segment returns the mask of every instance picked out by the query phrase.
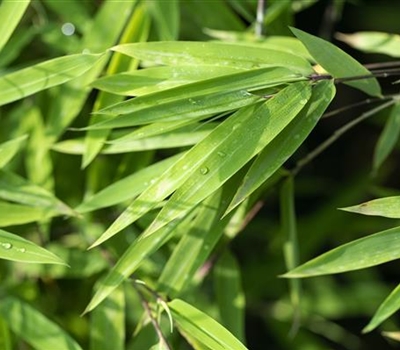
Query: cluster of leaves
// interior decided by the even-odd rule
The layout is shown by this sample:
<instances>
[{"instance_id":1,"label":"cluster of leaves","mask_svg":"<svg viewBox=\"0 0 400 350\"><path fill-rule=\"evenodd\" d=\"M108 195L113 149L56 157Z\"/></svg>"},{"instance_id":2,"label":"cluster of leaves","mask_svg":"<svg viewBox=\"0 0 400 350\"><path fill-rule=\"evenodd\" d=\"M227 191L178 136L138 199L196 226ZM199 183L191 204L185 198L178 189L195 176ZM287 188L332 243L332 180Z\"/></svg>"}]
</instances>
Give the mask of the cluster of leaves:
<instances>
[{"instance_id":1,"label":"cluster of leaves","mask_svg":"<svg viewBox=\"0 0 400 350\"><path fill-rule=\"evenodd\" d=\"M214 1L212 5L194 1L104 1L100 6L94 2L14 1L4 0L0 7L1 127L0 162L0 226L12 228L0 231L0 255L2 259L1 348L10 349L25 342L35 349L81 349L80 343L91 349L175 348L218 349L245 349L244 320L244 298L240 269L229 245L253 217L259 202L272 187L281 186L282 229L285 234L284 250L290 283L290 298L296 312L300 312L300 281L296 278L336 273L364 268L399 258L397 246L398 227L348 243L298 267L293 178L302 166L291 172L283 168L317 124L334 97L336 83L344 83L371 96L383 98L378 82L365 67L331 43L291 27L294 36L253 37L245 28L239 17L255 23L256 1ZM396 145L400 128L398 96L389 96L386 102L344 127L348 129L381 109L394 106L377 146L374 161L376 172ZM361 33L341 38L361 49L391 53L398 39L381 33ZM217 22L209 17L201 26L226 30L207 30L208 34L224 40L212 41L178 41L180 12L189 16L182 26L187 37L198 30L194 18L209 11L221 14ZM344 209L365 214L399 218L398 197L388 197ZM264 23L289 25L288 21L304 2L274 2ZM365 330L370 332L399 308L399 286L383 303ZM59 30L59 22L72 22L77 33L71 36ZM28 58L30 48L44 46L44 57ZM85 310L91 317L79 317L94 287L94 294ZM211 276L214 289L210 297L207 280ZM179 331L170 333L170 324ZM388 44L383 50L379 39Z\"/></svg>"}]
</instances>

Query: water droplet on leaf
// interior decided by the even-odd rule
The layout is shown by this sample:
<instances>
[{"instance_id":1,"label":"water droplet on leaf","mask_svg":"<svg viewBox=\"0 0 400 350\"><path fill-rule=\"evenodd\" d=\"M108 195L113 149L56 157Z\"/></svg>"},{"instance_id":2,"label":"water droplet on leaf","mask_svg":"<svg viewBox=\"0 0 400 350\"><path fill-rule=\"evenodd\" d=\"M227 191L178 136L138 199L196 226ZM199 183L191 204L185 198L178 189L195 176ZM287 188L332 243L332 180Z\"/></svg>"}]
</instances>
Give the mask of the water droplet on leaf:
<instances>
[{"instance_id":1,"label":"water droplet on leaf","mask_svg":"<svg viewBox=\"0 0 400 350\"><path fill-rule=\"evenodd\" d=\"M201 169L200 167L200 172L202 175L206 175L209 171L210 170L206 167L202 167Z\"/></svg>"},{"instance_id":2,"label":"water droplet on leaf","mask_svg":"<svg viewBox=\"0 0 400 350\"><path fill-rule=\"evenodd\" d=\"M8 249L7 250L12 248L12 244L10 243L1 243L1 245L4 249Z\"/></svg>"}]
</instances>

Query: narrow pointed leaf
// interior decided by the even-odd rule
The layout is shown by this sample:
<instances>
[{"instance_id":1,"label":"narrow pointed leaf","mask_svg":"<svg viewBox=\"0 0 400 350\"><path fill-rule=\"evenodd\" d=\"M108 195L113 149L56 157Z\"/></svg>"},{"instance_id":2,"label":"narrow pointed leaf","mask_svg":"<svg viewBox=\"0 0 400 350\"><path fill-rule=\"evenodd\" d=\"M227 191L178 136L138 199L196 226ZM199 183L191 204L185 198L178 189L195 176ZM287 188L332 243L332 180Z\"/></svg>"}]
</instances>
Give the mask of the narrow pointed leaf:
<instances>
[{"instance_id":1,"label":"narrow pointed leaf","mask_svg":"<svg viewBox=\"0 0 400 350\"><path fill-rule=\"evenodd\" d=\"M175 192L145 234L148 234L189 210L208 196L221 186L276 137L296 116L310 98L311 90L308 82L297 82L288 86L262 105L256 110L240 119L230 118L215 129L210 136L221 134L220 140L226 139L208 156L203 158L201 167L189 177L182 186ZM190 152L186 155L190 157ZM203 141L206 143L207 138Z\"/></svg>"},{"instance_id":2,"label":"narrow pointed leaf","mask_svg":"<svg viewBox=\"0 0 400 350\"><path fill-rule=\"evenodd\" d=\"M386 54L392 57L400 57L400 35L396 34L381 32L374 32L357 32L353 34L347 34L339 33L335 36L340 40L357 49L365 52L374 53Z\"/></svg>"},{"instance_id":3,"label":"narrow pointed leaf","mask_svg":"<svg viewBox=\"0 0 400 350\"><path fill-rule=\"evenodd\" d=\"M247 91L280 85L288 82L306 79L283 68L262 68L223 76L185 85L159 92L137 97L108 107L100 111L100 113L123 114L104 122L92 125L87 129L102 129L123 127L140 125L159 121L164 122L191 119L237 109L260 100L258 96L252 94Z\"/></svg>"},{"instance_id":4,"label":"narrow pointed leaf","mask_svg":"<svg viewBox=\"0 0 400 350\"><path fill-rule=\"evenodd\" d=\"M2 303L0 305L0 314L4 319L15 334L32 346L36 350L52 349L63 350L82 350L82 349L75 340L70 337L62 328L52 321L47 318L37 310L25 303L13 297L7 297L2 299Z\"/></svg>"},{"instance_id":5,"label":"narrow pointed leaf","mask_svg":"<svg viewBox=\"0 0 400 350\"><path fill-rule=\"evenodd\" d=\"M169 168L174 162L176 162L181 155L178 155L171 157L140 170L120 180L115 182L92 196L84 200L76 209L77 212L83 213L114 205L133 198L142 192L157 178L163 174L165 170Z\"/></svg>"},{"instance_id":6,"label":"narrow pointed leaf","mask_svg":"<svg viewBox=\"0 0 400 350\"><path fill-rule=\"evenodd\" d=\"M90 350L125 350L125 297L123 288L121 287L116 289L104 303L94 310L90 317Z\"/></svg>"},{"instance_id":7,"label":"narrow pointed leaf","mask_svg":"<svg viewBox=\"0 0 400 350\"><path fill-rule=\"evenodd\" d=\"M0 258L3 259L22 262L29 263L58 264L65 264L62 260L55 255L49 251L23 238L16 235L0 229Z\"/></svg>"},{"instance_id":8,"label":"narrow pointed leaf","mask_svg":"<svg viewBox=\"0 0 400 350\"><path fill-rule=\"evenodd\" d=\"M393 107L390 113L389 117L381 134L376 145L375 152L374 150L373 167L374 171L377 171L382 164L387 158L394 148L399 138L400 132L400 103L396 103Z\"/></svg>"},{"instance_id":9,"label":"narrow pointed leaf","mask_svg":"<svg viewBox=\"0 0 400 350\"><path fill-rule=\"evenodd\" d=\"M381 198L373 200L354 206L339 209L346 211L366 215L377 216L381 216L391 218L400 218L400 196L394 196L390 197Z\"/></svg>"},{"instance_id":10,"label":"narrow pointed leaf","mask_svg":"<svg viewBox=\"0 0 400 350\"><path fill-rule=\"evenodd\" d=\"M263 150L252 165L244 179L227 211L227 213L241 203L275 173L289 158L303 142L315 126L333 98L335 93L335 88L333 82L329 81L321 81L313 87L311 98L295 119L267 146Z\"/></svg>"},{"instance_id":11,"label":"narrow pointed leaf","mask_svg":"<svg viewBox=\"0 0 400 350\"><path fill-rule=\"evenodd\" d=\"M75 215L72 209L68 207L65 203L56 198L53 194L41 187L31 183L23 178L13 173L0 170L0 198L6 200L28 205L34 207L39 207L57 212L64 215Z\"/></svg>"},{"instance_id":12,"label":"narrow pointed leaf","mask_svg":"<svg viewBox=\"0 0 400 350\"><path fill-rule=\"evenodd\" d=\"M340 78L358 76L371 75L371 72L349 55L334 45L322 39L295 28L291 28L292 31L299 40L301 40L315 60L330 74L335 78ZM362 79L356 81L344 82L348 85L358 89L372 96L381 96L381 90L378 82L376 78Z\"/></svg>"},{"instance_id":13,"label":"narrow pointed leaf","mask_svg":"<svg viewBox=\"0 0 400 350\"><path fill-rule=\"evenodd\" d=\"M17 1L9 0L3 0L0 7L0 19L1 17L0 26L0 52L14 31L14 30L20 21L27 8L30 3L30 0L21 0Z\"/></svg>"},{"instance_id":14,"label":"narrow pointed leaf","mask_svg":"<svg viewBox=\"0 0 400 350\"><path fill-rule=\"evenodd\" d=\"M306 60L298 56L286 52L264 48L248 46L245 48L220 42L157 42L128 44L116 46L111 49L142 60L154 62L161 65L200 65L205 64L226 66L239 67L250 69L256 67L284 67L305 75L311 74L312 72L310 65Z\"/></svg>"},{"instance_id":15,"label":"narrow pointed leaf","mask_svg":"<svg viewBox=\"0 0 400 350\"><path fill-rule=\"evenodd\" d=\"M76 54L57 58L4 75L0 77L0 91L2 91L0 98L0 106L16 100L21 99L42 90L64 83L81 75L92 67L99 59L102 55L86 54Z\"/></svg>"},{"instance_id":16,"label":"narrow pointed leaf","mask_svg":"<svg viewBox=\"0 0 400 350\"><path fill-rule=\"evenodd\" d=\"M5 142L0 144L0 169L4 167L14 156L18 151L27 138L27 136L25 135Z\"/></svg>"},{"instance_id":17,"label":"narrow pointed leaf","mask_svg":"<svg viewBox=\"0 0 400 350\"><path fill-rule=\"evenodd\" d=\"M84 312L85 313L89 312L99 305L108 295L124 281L129 278L140 265L142 261L157 250L171 238L175 234L178 232L186 232L186 229L192 219L192 216L188 216L185 220L177 220L169 225L159 230L149 237L140 236L131 244L104 279L100 281L98 288Z\"/></svg>"},{"instance_id":18,"label":"narrow pointed leaf","mask_svg":"<svg viewBox=\"0 0 400 350\"><path fill-rule=\"evenodd\" d=\"M368 324L363 330L363 334L371 331L380 325L384 321L400 309L400 285L398 285L384 301L376 312L373 317Z\"/></svg>"},{"instance_id":19,"label":"narrow pointed leaf","mask_svg":"<svg viewBox=\"0 0 400 350\"><path fill-rule=\"evenodd\" d=\"M281 277L294 278L310 277L321 275L332 274L361 269L377 265L400 258L400 227L396 227L391 229L379 232L374 234L351 242L340 246L321 255L286 273Z\"/></svg>"},{"instance_id":20,"label":"narrow pointed leaf","mask_svg":"<svg viewBox=\"0 0 400 350\"><path fill-rule=\"evenodd\" d=\"M174 320L183 331L193 337L210 350L244 350L247 348L225 328L209 316L191 305L179 299L175 299L168 303Z\"/></svg>"},{"instance_id":21,"label":"narrow pointed leaf","mask_svg":"<svg viewBox=\"0 0 400 350\"><path fill-rule=\"evenodd\" d=\"M44 220L56 215L58 214L53 210L44 208L27 206L23 205L13 204L6 202L0 202L0 227L25 224L27 223Z\"/></svg>"},{"instance_id":22,"label":"narrow pointed leaf","mask_svg":"<svg viewBox=\"0 0 400 350\"><path fill-rule=\"evenodd\" d=\"M217 301L222 324L234 335L241 341L243 342L245 338L244 333L245 316L244 312L245 302L245 298L242 287L240 269L236 260L231 253L225 252L218 260L214 270L214 277Z\"/></svg>"},{"instance_id":23,"label":"narrow pointed leaf","mask_svg":"<svg viewBox=\"0 0 400 350\"><path fill-rule=\"evenodd\" d=\"M181 185L179 191L175 193L158 217L157 222L150 230L154 230L190 210L218 188L285 128L306 103L311 94L308 82L299 82L290 85L261 106L252 106L240 110L222 123L208 136L190 150L127 208L108 229L91 247L102 243L142 216ZM181 186L189 176L190 180Z\"/></svg>"}]
</instances>

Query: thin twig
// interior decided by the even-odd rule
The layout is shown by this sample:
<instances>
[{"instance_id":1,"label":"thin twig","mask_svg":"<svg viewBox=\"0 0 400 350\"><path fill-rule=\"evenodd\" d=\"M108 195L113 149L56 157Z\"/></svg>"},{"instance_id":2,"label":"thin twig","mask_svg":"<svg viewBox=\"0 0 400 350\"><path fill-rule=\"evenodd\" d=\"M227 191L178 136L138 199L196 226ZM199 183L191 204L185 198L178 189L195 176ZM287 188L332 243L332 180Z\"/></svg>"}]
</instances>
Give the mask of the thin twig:
<instances>
[{"instance_id":1,"label":"thin twig","mask_svg":"<svg viewBox=\"0 0 400 350\"><path fill-rule=\"evenodd\" d=\"M335 131L331 136L303 158L299 160L294 169L291 171L294 176L306 165L312 161L333 143L345 133L355 126L369 117L388 107L396 102L395 100L391 100L363 114L357 118Z\"/></svg>"},{"instance_id":2,"label":"thin twig","mask_svg":"<svg viewBox=\"0 0 400 350\"><path fill-rule=\"evenodd\" d=\"M255 31L255 35L258 37L262 37L263 33L264 22L266 7L266 0L258 0L257 11L256 18Z\"/></svg>"},{"instance_id":3,"label":"thin twig","mask_svg":"<svg viewBox=\"0 0 400 350\"><path fill-rule=\"evenodd\" d=\"M138 286L137 287L135 282L134 287L140 299L141 303L147 314L156 332L159 339L160 343L162 343L163 348L168 350L172 350L172 349L169 345L162 331L158 322L153 315L152 311L148 302ZM151 291L152 292L147 286L146 285L146 289Z\"/></svg>"},{"instance_id":4,"label":"thin twig","mask_svg":"<svg viewBox=\"0 0 400 350\"><path fill-rule=\"evenodd\" d=\"M364 64L364 68L365 67L369 69L381 68L388 67L399 67L400 65L400 61L395 61L391 62L382 62L376 63Z\"/></svg>"}]
</instances>

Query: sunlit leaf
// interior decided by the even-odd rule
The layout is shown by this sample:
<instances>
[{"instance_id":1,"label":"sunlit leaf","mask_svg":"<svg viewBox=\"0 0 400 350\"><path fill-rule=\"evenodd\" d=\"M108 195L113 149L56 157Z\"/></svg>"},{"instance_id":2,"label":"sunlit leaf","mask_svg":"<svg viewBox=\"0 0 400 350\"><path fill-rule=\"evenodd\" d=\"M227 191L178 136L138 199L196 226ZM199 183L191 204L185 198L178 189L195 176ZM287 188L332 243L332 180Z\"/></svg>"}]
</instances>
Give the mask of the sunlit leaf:
<instances>
[{"instance_id":1,"label":"sunlit leaf","mask_svg":"<svg viewBox=\"0 0 400 350\"><path fill-rule=\"evenodd\" d=\"M197 144L169 169L151 186L134 201L93 245L98 245L111 237L136 220L180 186L179 190L172 196L147 233L166 224L174 218L182 215L204 199L218 188L283 130L287 125L306 104L311 93L308 82L299 82L290 85L260 106L251 106L240 110L228 118L210 133L207 137Z\"/></svg>"},{"instance_id":2,"label":"sunlit leaf","mask_svg":"<svg viewBox=\"0 0 400 350\"><path fill-rule=\"evenodd\" d=\"M78 212L82 213L95 210L97 209L114 205L133 198L139 194L153 182L158 177L175 162L182 156L178 154L178 155L171 157L140 170L124 178L113 183L99 192L84 200L76 209Z\"/></svg>"},{"instance_id":3,"label":"sunlit leaf","mask_svg":"<svg viewBox=\"0 0 400 350\"><path fill-rule=\"evenodd\" d=\"M248 69L258 67L284 67L305 75L312 73L311 68L307 60L295 55L286 52L264 48L249 46L245 48L241 46L232 45L220 42L157 42L130 44L116 46L111 49L142 60L151 61L161 65L202 65L207 64L247 68Z\"/></svg>"},{"instance_id":4,"label":"sunlit leaf","mask_svg":"<svg viewBox=\"0 0 400 350\"><path fill-rule=\"evenodd\" d=\"M164 122L198 118L236 109L256 102L260 100L259 96L252 94L248 91L275 86L298 80L305 80L304 77L299 76L284 68L262 68L223 76L205 80L134 98L103 109L100 113L123 114L104 122L92 125L87 129L105 129L140 125L155 122Z\"/></svg>"},{"instance_id":5,"label":"sunlit leaf","mask_svg":"<svg viewBox=\"0 0 400 350\"><path fill-rule=\"evenodd\" d=\"M379 232L374 234L351 242L340 246L321 255L286 273L281 277L294 278L298 278L339 273L365 268L381 264L396 259L400 258L400 227L396 227L391 229Z\"/></svg>"},{"instance_id":6,"label":"sunlit leaf","mask_svg":"<svg viewBox=\"0 0 400 350\"><path fill-rule=\"evenodd\" d=\"M125 350L125 297L123 288L118 288L97 308L93 312L90 316L90 350Z\"/></svg>"},{"instance_id":7,"label":"sunlit leaf","mask_svg":"<svg viewBox=\"0 0 400 350\"><path fill-rule=\"evenodd\" d=\"M84 54L76 54L57 58L4 75L0 77L0 91L2 91L0 98L0 106L33 94L39 91L64 83L81 75L92 67L99 59L102 55Z\"/></svg>"},{"instance_id":8,"label":"sunlit leaf","mask_svg":"<svg viewBox=\"0 0 400 350\"><path fill-rule=\"evenodd\" d=\"M376 312L373 317L368 324L363 330L363 334L371 331L381 324L384 321L396 312L400 307L400 285L398 285L384 301Z\"/></svg>"},{"instance_id":9,"label":"sunlit leaf","mask_svg":"<svg viewBox=\"0 0 400 350\"><path fill-rule=\"evenodd\" d=\"M22 0L18 1L8 0L3 0L0 7L0 19L1 17L0 26L0 52L3 48L12 34L14 30L20 21L27 8L30 3L30 0Z\"/></svg>"},{"instance_id":10,"label":"sunlit leaf","mask_svg":"<svg viewBox=\"0 0 400 350\"><path fill-rule=\"evenodd\" d=\"M313 87L311 98L295 119L268 145L264 148L250 168L227 211L228 212L234 208L242 202L252 193L258 188L283 165L296 150L301 145L317 123L334 96L335 90L333 83L329 81L321 81Z\"/></svg>"},{"instance_id":11,"label":"sunlit leaf","mask_svg":"<svg viewBox=\"0 0 400 350\"><path fill-rule=\"evenodd\" d=\"M26 141L27 137L26 135L5 142L0 144L0 168L3 168L14 156L18 151L23 143Z\"/></svg>"},{"instance_id":12,"label":"sunlit leaf","mask_svg":"<svg viewBox=\"0 0 400 350\"><path fill-rule=\"evenodd\" d=\"M336 36L338 39L357 49L365 52L374 53L379 53L388 55L394 57L400 57L400 35L382 32L374 32L358 32L351 34L336 33Z\"/></svg>"},{"instance_id":13,"label":"sunlit leaf","mask_svg":"<svg viewBox=\"0 0 400 350\"><path fill-rule=\"evenodd\" d=\"M231 117L217 127L209 136L214 137L219 134L220 143L213 153L204 152L200 165L172 196L163 208L155 220L146 232L148 234L177 217L184 215L185 211L189 210L217 189L274 139L297 115L307 102L311 94L311 90L308 82L298 82L288 86L258 108L247 115L240 115L235 118ZM204 144L197 144L192 150L198 147L207 147L208 138L204 138ZM185 156L189 158L191 154L190 150Z\"/></svg>"},{"instance_id":14,"label":"sunlit leaf","mask_svg":"<svg viewBox=\"0 0 400 350\"><path fill-rule=\"evenodd\" d=\"M222 324L234 335L243 343L245 338L244 333L244 316L245 298L242 287L241 276L240 269L236 260L227 250L218 260L214 270L214 277L217 301Z\"/></svg>"},{"instance_id":15,"label":"sunlit leaf","mask_svg":"<svg viewBox=\"0 0 400 350\"><path fill-rule=\"evenodd\" d=\"M31 345L36 350L52 349L63 350L82 350L82 349L75 340L70 337L62 328L26 303L12 297L4 297L0 306L0 313L14 333Z\"/></svg>"},{"instance_id":16,"label":"sunlit leaf","mask_svg":"<svg viewBox=\"0 0 400 350\"><path fill-rule=\"evenodd\" d=\"M300 39L317 62L330 74L335 78L344 78L349 77L371 75L371 72L363 66L352 57L334 45L322 39L295 28L290 28L299 40ZM381 90L378 82L375 78L369 77L371 78L345 82L348 85L358 89L372 96L381 96Z\"/></svg>"},{"instance_id":17,"label":"sunlit leaf","mask_svg":"<svg viewBox=\"0 0 400 350\"><path fill-rule=\"evenodd\" d=\"M22 262L31 263L56 264L65 264L62 260L55 255L49 251L23 238L16 235L0 229L0 258L3 259Z\"/></svg>"},{"instance_id":18,"label":"sunlit leaf","mask_svg":"<svg viewBox=\"0 0 400 350\"><path fill-rule=\"evenodd\" d=\"M376 172L382 164L387 158L394 148L399 138L400 130L400 103L396 103L393 107L383 130L377 142L374 154L373 163L373 168Z\"/></svg>"},{"instance_id":19,"label":"sunlit leaf","mask_svg":"<svg viewBox=\"0 0 400 350\"><path fill-rule=\"evenodd\" d=\"M174 320L181 329L186 333L188 333L206 347L211 350L243 350L247 348L226 329L209 316L191 305L179 299L175 299L168 303Z\"/></svg>"},{"instance_id":20,"label":"sunlit leaf","mask_svg":"<svg viewBox=\"0 0 400 350\"><path fill-rule=\"evenodd\" d=\"M97 291L83 313L86 313L92 310L96 307L116 288L124 281L130 277L143 261L146 258L157 250L171 238L172 236L182 232L186 232L187 227L189 226L193 217L190 215L183 220L176 220L168 225L159 230L149 237L145 237L141 236L133 242L119 259L115 265L104 279L100 281Z\"/></svg>"},{"instance_id":21,"label":"sunlit leaf","mask_svg":"<svg viewBox=\"0 0 400 350\"><path fill-rule=\"evenodd\" d=\"M58 214L54 210L47 208L34 207L3 202L0 201L0 227L15 225L19 225L31 222L40 221L47 219Z\"/></svg>"},{"instance_id":22,"label":"sunlit leaf","mask_svg":"<svg viewBox=\"0 0 400 350\"><path fill-rule=\"evenodd\" d=\"M400 218L400 196L393 196L389 197L381 198L373 200L354 206L342 208L339 209L346 211L366 215L377 216L381 216L391 218Z\"/></svg>"}]
</instances>

